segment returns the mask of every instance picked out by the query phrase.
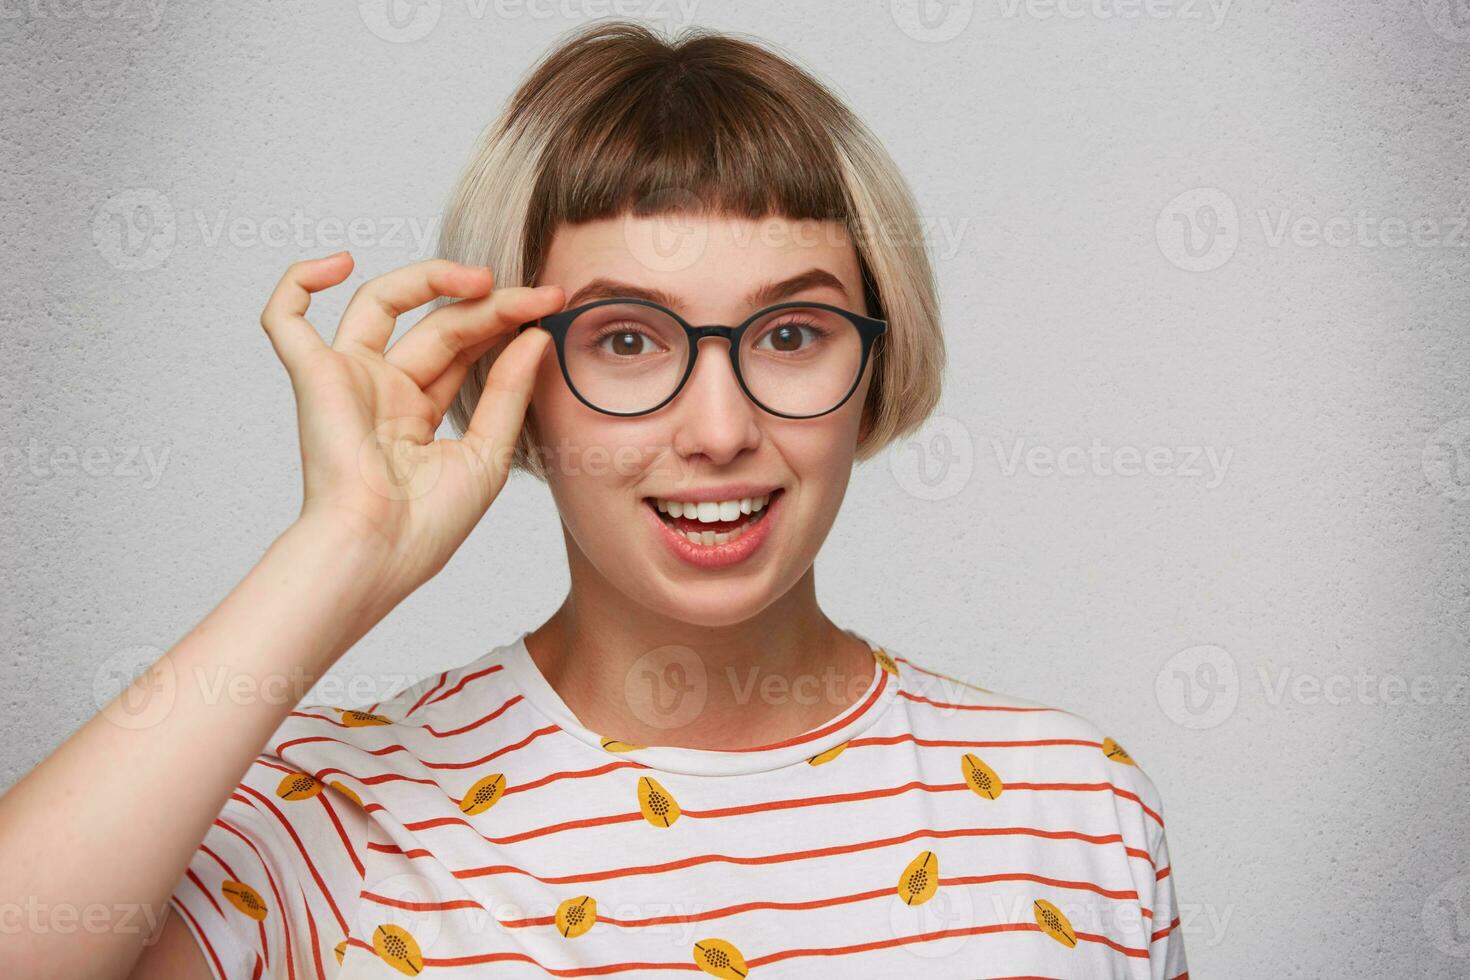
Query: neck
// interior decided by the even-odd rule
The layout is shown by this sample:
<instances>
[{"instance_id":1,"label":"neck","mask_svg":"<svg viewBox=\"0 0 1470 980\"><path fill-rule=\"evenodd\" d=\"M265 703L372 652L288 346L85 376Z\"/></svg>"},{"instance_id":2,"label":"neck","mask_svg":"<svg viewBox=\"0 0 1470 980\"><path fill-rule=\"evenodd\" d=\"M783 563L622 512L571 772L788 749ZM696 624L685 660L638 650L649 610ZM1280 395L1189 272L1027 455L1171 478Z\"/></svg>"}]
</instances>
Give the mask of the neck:
<instances>
[{"instance_id":1,"label":"neck","mask_svg":"<svg viewBox=\"0 0 1470 980\"><path fill-rule=\"evenodd\" d=\"M572 588L558 611L524 639L531 658L553 688L587 729L637 744L737 750L781 741L828 722L861 697L873 678L873 659L868 645L831 622L816 603L813 567L789 591L754 617L740 623L713 627L688 623L639 606L599 576L573 574Z\"/></svg>"}]
</instances>

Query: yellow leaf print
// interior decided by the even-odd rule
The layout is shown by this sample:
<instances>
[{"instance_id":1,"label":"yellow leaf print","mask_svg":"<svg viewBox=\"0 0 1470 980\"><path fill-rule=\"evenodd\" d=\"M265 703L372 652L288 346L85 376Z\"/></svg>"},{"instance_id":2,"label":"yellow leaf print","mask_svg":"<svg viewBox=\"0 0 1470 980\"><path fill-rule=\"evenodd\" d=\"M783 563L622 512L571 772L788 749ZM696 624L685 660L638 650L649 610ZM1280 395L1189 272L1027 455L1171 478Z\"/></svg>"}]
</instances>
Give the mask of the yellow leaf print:
<instances>
[{"instance_id":1,"label":"yellow leaf print","mask_svg":"<svg viewBox=\"0 0 1470 980\"><path fill-rule=\"evenodd\" d=\"M1045 900L1034 900L1034 916L1042 930L1058 942L1070 948L1077 946L1076 934L1066 916L1053 904Z\"/></svg>"},{"instance_id":2,"label":"yellow leaf print","mask_svg":"<svg viewBox=\"0 0 1470 980\"><path fill-rule=\"evenodd\" d=\"M693 957L696 964L706 973L724 980L740 980L748 975L749 971L742 955L736 947L724 940L710 938L696 943L693 948Z\"/></svg>"},{"instance_id":3,"label":"yellow leaf print","mask_svg":"<svg viewBox=\"0 0 1470 980\"><path fill-rule=\"evenodd\" d=\"M989 800L995 800L1003 791L1004 785L998 774L975 755L967 752L962 757L962 772L966 783L977 795Z\"/></svg>"},{"instance_id":4,"label":"yellow leaf print","mask_svg":"<svg viewBox=\"0 0 1470 980\"><path fill-rule=\"evenodd\" d=\"M262 921L267 917L268 907L258 892L250 886L239 881L225 880L221 886L222 893L236 909L255 921Z\"/></svg>"},{"instance_id":5,"label":"yellow leaf print","mask_svg":"<svg viewBox=\"0 0 1470 980\"><path fill-rule=\"evenodd\" d=\"M305 773L298 772L286 775L279 784L276 791L276 795L284 800L293 801L309 799L319 795L324 785L313 777Z\"/></svg>"},{"instance_id":6,"label":"yellow leaf print","mask_svg":"<svg viewBox=\"0 0 1470 980\"><path fill-rule=\"evenodd\" d=\"M596 901L588 895L564 900L558 907L555 916L556 928L565 938L574 938L582 935L591 929L596 920Z\"/></svg>"},{"instance_id":7,"label":"yellow leaf print","mask_svg":"<svg viewBox=\"0 0 1470 980\"><path fill-rule=\"evenodd\" d=\"M341 712L343 724L347 727L363 727L379 725L392 725L392 720L384 716L359 710L337 709Z\"/></svg>"},{"instance_id":8,"label":"yellow leaf print","mask_svg":"<svg viewBox=\"0 0 1470 980\"><path fill-rule=\"evenodd\" d=\"M681 811L678 804L671 794L653 778L645 776L639 779L637 791L640 810L647 821L655 826L664 827L670 826L680 817Z\"/></svg>"},{"instance_id":9,"label":"yellow leaf print","mask_svg":"<svg viewBox=\"0 0 1470 980\"><path fill-rule=\"evenodd\" d=\"M604 750L615 753L631 751L644 748L644 746L609 737L605 737L601 739L601 745Z\"/></svg>"},{"instance_id":10,"label":"yellow leaf print","mask_svg":"<svg viewBox=\"0 0 1470 980\"><path fill-rule=\"evenodd\" d=\"M898 665L894 658L883 649L879 648L874 651L874 656L877 661L883 670L896 677L899 673Z\"/></svg>"},{"instance_id":11,"label":"yellow leaf print","mask_svg":"<svg viewBox=\"0 0 1470 980\"><path fill-rule=\"evenodd\" d=\"M379 957L391 966L408 976L417 976L424 968L423 957L418 944L410 933L401 927L390 923L379 925L373 935L373 946Z\"/></svg>"},{"instance_id":12,"label":"yellow leaf print","mask_svg":"<svg viewBox=\"0 0 1470 980\"><path fill-rule=\"evenodd\" d=\"M897 892L907 905L917 905L925 903L936 894L938 885L938 866L937 857L931 851L923 851L906 867L899 881Z\"/></svg>"},{"instance_id":13,"label":"yellow leaf print","mask_svg":"<svg viewBox=\"0 0 1470 980\"><path fill-rule=\"evenodd\" d=\"M460 805L461 812L467 815L477 815L486 811L496 804L502 797L506 778L500 773L494 773L479 780L465 792Z\"/></svg>"},{"instance_id":14,"label":"yellow leaf print","mask_svg":"<svg viewBox=\"0 0 1470 980\"><path fill-rule=\"evenodd\" d=\"M810 766L819 766L835 759L846 749L848 742L844 742L809 758L807 761Z\"/></svg>"},{"instance_id":15,"label":"yellow leaf print","mask_svg":"<svg viewBox=\"0 0 1470 980\"><path fill-rule=\"evenodd\" d=\"M333 789L345 796L359 807L363 807L363 802L358 794L348 786L339 781L333 781L328 785Z\"/></svg>"},{"instance_id":16,"label":"yellow leaf print","mask_svg":"<svg viewBox=\"0 0 1470 980\"><path fill-rule=\"evenodd\" d=\"M1105 737L1102 746L1102 750L1106 757L1113 761L1123 764L1136 766L1136 763L1129 753L1118 743L1110 737Z\"/></svg>"}]
</instances>

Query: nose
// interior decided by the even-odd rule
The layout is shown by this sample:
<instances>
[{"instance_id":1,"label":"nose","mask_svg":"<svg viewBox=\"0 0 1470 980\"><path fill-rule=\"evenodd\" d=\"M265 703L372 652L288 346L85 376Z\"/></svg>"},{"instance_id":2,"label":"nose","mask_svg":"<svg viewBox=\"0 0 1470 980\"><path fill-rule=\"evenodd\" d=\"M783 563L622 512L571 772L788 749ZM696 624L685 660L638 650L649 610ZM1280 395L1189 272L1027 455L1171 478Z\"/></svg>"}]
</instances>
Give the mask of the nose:
<instances>
[{"instance_id":1,"label":"nose","mask_svg":"<svg viewBox=\"0 0 1470 980\"><path fill-rule=\"evenodd\" d=\"M682 457L705 455L712 465L723 465L735 459L740 452L758 445L760 437L757 415L761 410L745 396L735 375L728 351L729 342L720 338L707 337L700 340L694 367L684 387L669 407L676 410L674 417L673 449Z\"/></svg>"}]
</instances>

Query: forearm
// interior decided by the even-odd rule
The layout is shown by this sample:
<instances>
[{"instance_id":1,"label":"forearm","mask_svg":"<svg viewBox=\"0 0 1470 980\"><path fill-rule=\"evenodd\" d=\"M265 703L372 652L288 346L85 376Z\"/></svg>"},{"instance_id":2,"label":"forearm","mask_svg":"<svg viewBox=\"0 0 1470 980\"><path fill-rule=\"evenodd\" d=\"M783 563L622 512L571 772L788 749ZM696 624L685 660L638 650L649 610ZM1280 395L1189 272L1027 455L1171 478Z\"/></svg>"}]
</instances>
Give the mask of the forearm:
<instances>
[{"instance_id":1,"label":"forearm","mask_svg":"<svg viewBox=\"0 0 1470 980\"><path fill-rule=\"evenodd\" d=\"M204 620L127 689L0 799L0 942L6 962L43 964L46 975L101 977L125 975L210 824L267 740L318 677L399 600L381 587L371 544L347 530L298 523L274 542L254 568ZM79 928L88 907L101 908L102 928Z\"/></svg>"}]
</instances>

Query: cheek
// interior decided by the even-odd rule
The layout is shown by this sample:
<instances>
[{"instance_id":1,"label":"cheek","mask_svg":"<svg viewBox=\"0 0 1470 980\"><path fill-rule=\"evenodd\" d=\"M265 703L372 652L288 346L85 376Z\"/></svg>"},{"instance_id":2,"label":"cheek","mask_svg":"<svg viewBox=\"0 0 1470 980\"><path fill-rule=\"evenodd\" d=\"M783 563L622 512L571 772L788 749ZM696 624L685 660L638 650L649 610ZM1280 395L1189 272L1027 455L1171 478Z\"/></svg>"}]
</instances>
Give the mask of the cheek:
<instances>
[{"instance_id":1,"label":"cheek","mask_svg":"<svg viewBox=\"0 0 1470 980\"><path fill-rule=\"evenodd\" d=\"M606 416L582 404L566 385L556 361L541 363L533 392L531 405L540 454L545 463L549 484L564 514L590 515L604 524L610 502L624 498L617 494L648 479L657 460L663 457L657 441L661 431L658 423Z\"/></svg>"}]
</instances>

